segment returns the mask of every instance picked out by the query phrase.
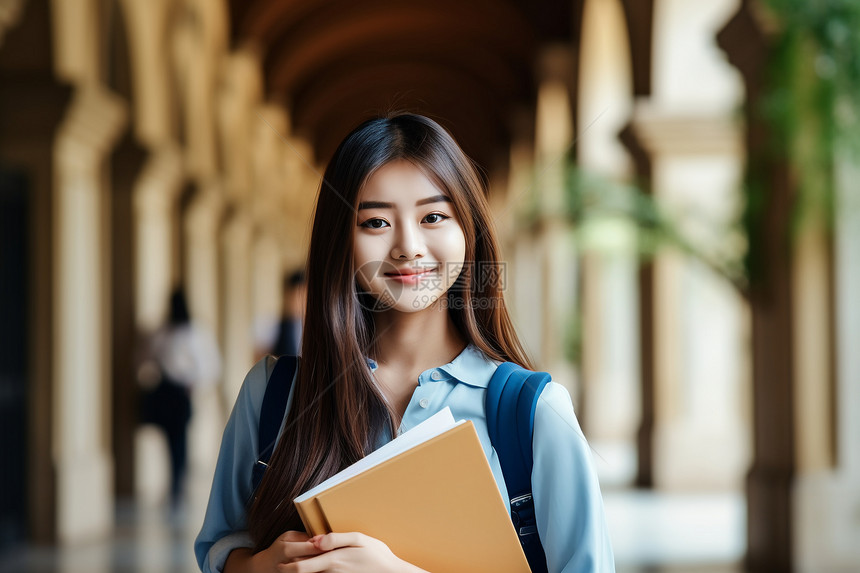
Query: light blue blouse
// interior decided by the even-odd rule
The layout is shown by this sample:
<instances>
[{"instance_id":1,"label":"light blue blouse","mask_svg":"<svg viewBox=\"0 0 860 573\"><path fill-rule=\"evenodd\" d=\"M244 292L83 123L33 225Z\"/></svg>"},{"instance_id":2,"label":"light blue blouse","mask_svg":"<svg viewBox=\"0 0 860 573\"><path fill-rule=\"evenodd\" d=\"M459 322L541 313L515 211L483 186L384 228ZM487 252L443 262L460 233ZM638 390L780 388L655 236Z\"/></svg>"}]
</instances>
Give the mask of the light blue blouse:
<instances>
[{"instance_id":1,"label":"light blue blouse","mask_svg":"<svg viewBox=\"0 0 860 573\"><path fill-rule=\"evenodd\" d=\"M563 386L550 381L542 392L536 409L533 443L534 463L532 481L538 532L544 548L550 573L614 573L614 561L604 516L603 503L589 448L576 419L569 394ZM204 523L195 543L196 557L203 573L221 572L228 555L234 548L254 546L246 530L246 503L252 493L251 474L258 450L258 420L267 381L275 362L271 356L258 362L247 375L225 428ZM468 419L473 421L502 496L509 500L498 458L488 436L484 403L487 387L498 363L489 359L471 343L450 363L422 372L398 430L401 434L448 406L456 420ZM386 432L378 446L391 440L390 432ZM368 358L370 369L375 371L376 363Z\"/></svg>"}]
</instances>

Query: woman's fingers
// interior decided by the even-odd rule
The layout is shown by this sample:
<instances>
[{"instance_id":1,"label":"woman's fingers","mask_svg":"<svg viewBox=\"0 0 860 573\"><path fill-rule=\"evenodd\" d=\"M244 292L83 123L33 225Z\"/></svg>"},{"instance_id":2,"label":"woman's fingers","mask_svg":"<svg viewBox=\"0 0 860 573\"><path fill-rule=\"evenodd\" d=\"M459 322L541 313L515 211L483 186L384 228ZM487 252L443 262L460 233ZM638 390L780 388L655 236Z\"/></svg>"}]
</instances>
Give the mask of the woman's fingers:
<instances>
[{"instance_id":1,"label":"woman's fingers","mask_svg":"<svg viewBox=\"0 0 860 573\"><path fill-rule=\"evenodd\" d=\"M281 535L276 541L274 545L278 547L277 551L278 559L281 563L289 563L298 559L311 557L321 554L323 551L313 544L310 540L309 536L303 532L293 531L288 531Z\"/></svg>"},{"instance_id":2,"label":"woman's fingers","mask_svg":"<svg viewBox=\"0 0 860 573\"><path fill-rule=\"evenodd\" d=\"M279 537L279 541L286 542L300 542L307 541L311 538L304 532L296 531L291 530L284 533Z\"/></svg>"},{"instance_id":3,"label":"woman's fingers","mask_svg":"<svg viewBox=\"0 0 860 573\"><path fill-rule=\"evenodd\" d=\"M278 565L278 571L285 573L307 573L332 572L377 573L402 570L403 562L398 559L382 541L357 532L332 533L312 538L307 542L316 548L321 554Z\"/></svg>"},{"instance_id":4,"label":"woman's fingers","mask_svg":"<svg viewBox=\"0 0 860 573\"><path fill-rule=\"evenodd\" d=\"M328 571L334 567L333 554L325 553L317 556L294 561L290 563L278 565L278 571L282 573L316 573Z\"/></svg>"},{"instance_id":5,"label":"woman's fingers","mask_svg":"<svg viewBox=\"0 0 860 573\"><path fill-rule=\"evenodd\" d=\"M315 546L324 551L329 551L343 547L354 547L365 546L373 539L365 535L357 532L347 532L345 533L330 533L312 538L311 541Z\"/></svg>"}]
</instances>

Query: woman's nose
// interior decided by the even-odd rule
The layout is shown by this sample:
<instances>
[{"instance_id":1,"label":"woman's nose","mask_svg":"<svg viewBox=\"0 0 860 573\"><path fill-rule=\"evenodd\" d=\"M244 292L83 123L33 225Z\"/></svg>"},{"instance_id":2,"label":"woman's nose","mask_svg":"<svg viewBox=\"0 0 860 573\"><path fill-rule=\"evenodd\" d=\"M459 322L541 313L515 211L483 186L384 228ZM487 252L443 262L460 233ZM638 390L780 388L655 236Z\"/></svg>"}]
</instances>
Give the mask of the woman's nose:
<instances>
[{"instance_id":1,"label":"woman's nose","mask_svg":"<svg viewBox=\"0 0 860 573\"><path fill-rule=\"evenodd\" d=\"M419 229L413 225L407 224L401 224L397 233L395 233L395 241L392 246L391 257L397 259L405 259L410 260L416 258L420 258L424 256L426 247L424 243Z\"/></svg>"}]
</instances>

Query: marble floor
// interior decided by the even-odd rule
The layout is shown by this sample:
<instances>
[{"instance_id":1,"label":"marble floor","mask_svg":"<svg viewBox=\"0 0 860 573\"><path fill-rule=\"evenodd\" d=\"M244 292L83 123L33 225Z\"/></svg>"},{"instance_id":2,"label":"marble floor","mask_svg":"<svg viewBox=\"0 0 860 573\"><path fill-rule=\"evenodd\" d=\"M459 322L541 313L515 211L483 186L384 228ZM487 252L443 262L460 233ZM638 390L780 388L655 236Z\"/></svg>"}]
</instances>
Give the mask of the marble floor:
<instances>
[{"instance_id":1,"label":"marble floor","mask_svg":"<svg viewBox=\"0 0 860 573\"><path fill-rule=\"evenodd\" d=\"M604 494L607 516L616 556L618 573L738 573L744 547L744 508L742 496L732 494L660 494L624 490L610 491ZM129 502L118 504L116 526L111 539L65 548L35 547L17 547L0 554L0 573L190 573L197 570L191 550L192 541L202 517L204 500L192 496L186 509L172 515L161 507L151 506L142 507Z\"/></svg>"},{"instance_id":2,"label":"marble floor","mask_svg":"<svg viewBox=\"0 0 860 573\"><path fill-rule=\"evenodd\" d=\"M609 528L615 554L618 573L660 572L719 573L738 573L743 570L739 565L744 557L746 538L746 520L744 498L738 493L674 494L622 490L604 492L604 500Z\"/></svg>"}]
</instances>

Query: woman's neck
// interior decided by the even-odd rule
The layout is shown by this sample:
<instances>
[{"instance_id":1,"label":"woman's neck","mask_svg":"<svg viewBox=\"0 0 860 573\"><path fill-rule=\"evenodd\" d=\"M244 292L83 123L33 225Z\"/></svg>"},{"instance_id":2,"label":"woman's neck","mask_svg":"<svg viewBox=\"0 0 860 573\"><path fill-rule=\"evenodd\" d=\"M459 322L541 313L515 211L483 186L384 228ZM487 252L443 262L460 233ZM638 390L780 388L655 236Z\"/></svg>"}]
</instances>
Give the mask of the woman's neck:
<instances>
[{"instance_id":1,"label":"woman's neck","mask_svg":"<svg viewBox=\"0 0 860 573\"><path fill-rule=\"evenodd\" d=\"M450 318L446 308L438 302L422 311L414 313L405 313L394 311L379 313L376 317L375 329L377 338L375 359L380 365L402 372L419 372L449 362L459 354L466 345L466 341L460 334Z\"/></svg>"}]
</instances>

